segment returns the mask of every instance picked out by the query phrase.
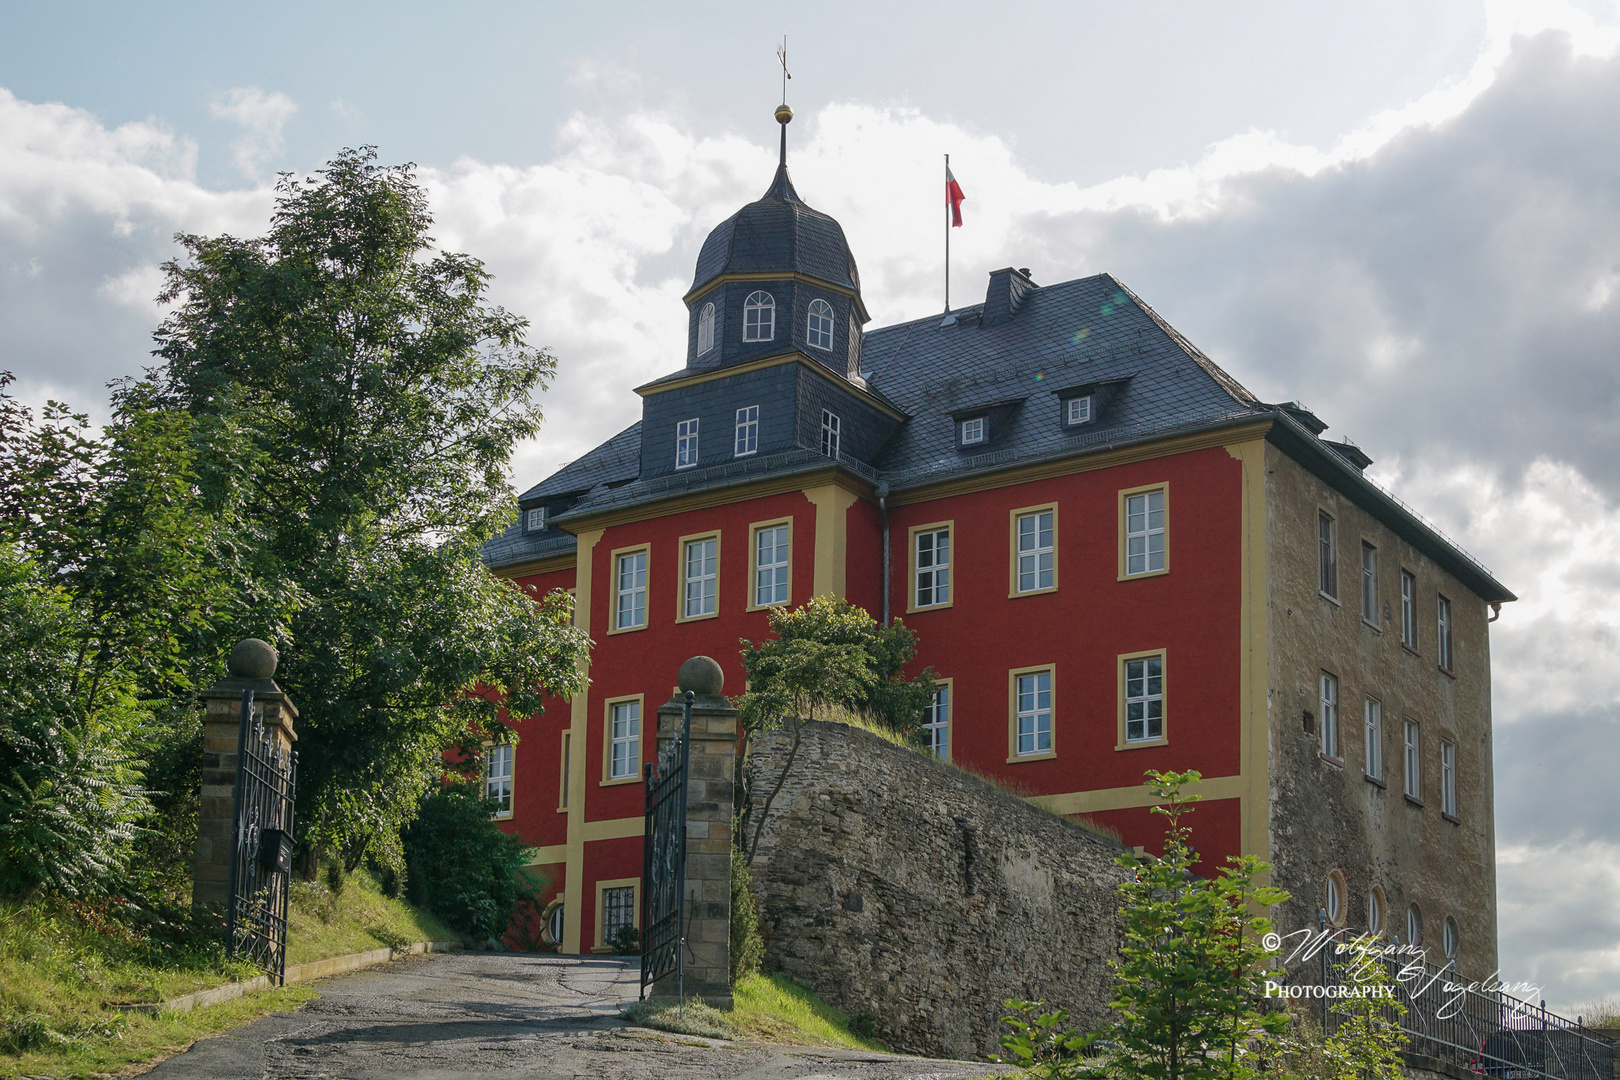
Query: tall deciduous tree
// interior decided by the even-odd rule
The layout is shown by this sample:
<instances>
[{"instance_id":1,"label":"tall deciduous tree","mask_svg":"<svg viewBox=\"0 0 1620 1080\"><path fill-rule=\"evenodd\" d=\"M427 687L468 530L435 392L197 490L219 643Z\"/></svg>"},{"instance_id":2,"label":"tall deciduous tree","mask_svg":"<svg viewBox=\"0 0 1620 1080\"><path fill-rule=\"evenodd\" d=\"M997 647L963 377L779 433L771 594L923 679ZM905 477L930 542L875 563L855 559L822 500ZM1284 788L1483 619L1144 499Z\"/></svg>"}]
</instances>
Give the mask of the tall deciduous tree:
<instances>
[{"instance_id":1,"label":"tall deciduous tree","mask_svg":"<svg viewBox=\"0 0 1620 1080\"><path fill-rule=\"evenodd\" d=\"M236 432L233 451L199 460L199 488L218 503L233 503L264 534L256 574L278 580L298 599L283 635L279 680L300 705L300 816L317 840L338 847L351 868L369 851L389 864L399 864L398 838L446 745L467 729L498 723L502 701L514 717L538 711L543 693L577 689L585 637L572 626L567 596L536 600L482 570L478 549L514 513L506 469L514 442L537 433L541 417L533 398L555 367L551 355L526 343L527 321L487 301L489 275L478 259L433 248L426 199L409 166L381 167L370 149L342 152L313 178L281 177L269 232L261 238L180 236L185 257L166 263L163 301L174 306L157 334L154 407L184 410L206 429Z\"/></svg>"}]
</instances>

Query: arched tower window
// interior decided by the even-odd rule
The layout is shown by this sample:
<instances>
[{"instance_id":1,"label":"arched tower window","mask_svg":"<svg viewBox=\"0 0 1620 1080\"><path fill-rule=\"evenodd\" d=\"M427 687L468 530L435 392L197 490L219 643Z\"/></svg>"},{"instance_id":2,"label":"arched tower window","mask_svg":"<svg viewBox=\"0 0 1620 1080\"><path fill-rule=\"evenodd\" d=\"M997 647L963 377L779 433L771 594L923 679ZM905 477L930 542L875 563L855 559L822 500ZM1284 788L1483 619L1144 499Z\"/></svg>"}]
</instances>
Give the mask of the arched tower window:
<instances>
[{"instance_id":1,"label":"arched tower window","mask_svg":"<svg viewBox=\"0 0 1620 1080\"><path fill-rule=\"evenodd\" d=\"M712 349L714 344L715 307L713 303L708 303L703 306L698 320L697 343L697 354L701 355Z\"/></svg>"},{"instance_id":2,"label":"arched tower window","mask_svg":"<svg viewBox=\"0 0 1620 1080\"><path fill-rule=\"evenodd\" d=\"M831 305L823 299L816 299L809 305L807 336L808 343L813 347L830 351L833 345L834 327L834 313Z\"/></svg>"},{"instance_id":3,"label":"arched tower window","mask_svg":"<svg viewBox=\"0 0 1620 1080\"><path fill-rule=\"evenodd\" d=\"M774 337L774 324L775 302L771 294L763 291L756 291L749 294L745 300L743 338L744 342L771 341Z\"/></svg>"}]
</instances>

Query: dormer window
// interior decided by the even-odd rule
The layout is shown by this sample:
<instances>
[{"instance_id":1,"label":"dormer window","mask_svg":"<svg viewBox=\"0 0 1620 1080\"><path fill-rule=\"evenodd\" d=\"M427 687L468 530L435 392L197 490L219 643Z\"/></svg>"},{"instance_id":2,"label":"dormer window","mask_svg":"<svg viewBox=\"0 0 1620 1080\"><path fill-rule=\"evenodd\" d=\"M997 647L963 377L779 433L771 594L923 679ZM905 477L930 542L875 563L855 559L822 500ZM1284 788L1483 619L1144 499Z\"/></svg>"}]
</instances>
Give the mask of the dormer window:
<instances>
[{"instance_id":1,"label":"dormer window","mask_svg":"<svg viewBox=\"0 0 1620 1080\"><path fill-rule=\"evenodd\" d=\"M841 422L839 416L827 410L823 410L821 416L820 450L823 455L832 458L837 458L840 452L841 432Z\"/></svg>"},{"instance_id":2,"label":"dormer window","mask_svg":"<svg viewBox=\"0 0 1620 1080\"><path fill-rule=\"evenodd\" d=\"M677 423L676 469L694 467L698 462L699 418L694 418Z\"/></svg>"},{"instance_id":3,"label":"dormer window","mask_svg":"<svg viewBox=\"0 0 1620 1080\"><path fill-rule=\"evenodd\" d=\"M744 313L743 342L761 342L774 340L774 328L775 301L772 295L763 291L756 291L749 294L745 300Z\"/></svg>"},{"instance_id":4,"label":"dormer window","mask_svg":"<svg viewBox=\"0 0 1620 1080\"><path fill-rule=\"evenodd\" d=\"M525 530L530 533L544 531L546 527L546 511L544 507L536 507L527 510L525 514Z\"/></svg>"},{"instance_id":5,"label":"dormer window","mask_svg":"<svg viewBox=\"0 0 1620 1080\"><path fill-rule=\"evenodd\" d=\"M1069 398L1064 402L1065 411L1064 415L1066 425L1073 426L1089 423L1093 418L1093 396L1088 394L1080 396Z\"/></svg>"},{"instance_id":6,"label":"dormer window","mask_svg":"<svg viewBox=\"0 0 1620 1080\"><path fill-rule=\"evenodd\" d=\"M978 444L985 442L985 421L982 416L961 421L959 427L961 444L966 445Z\"/></svg>"},{"instance_id":7,"label":"dormer window","mask_svg":"<svg viewBox=\"0 0 1620 1080\"><path fill-rule=\"evenodd\" d=\"M834 314L832 306L824 300L816 299L809 304L807 335L808 343L813 347L829 351L833 348L834 324Z\"/></svg>"},{"instance_id":8,"label":"dormer window","mask_svg":"<svg viewBox=\"0 0 1620 1080\"><path fill-rule=\"evenodd\" d=\"M711 350L714 346L715 307L713 303L708 303L703 306L699 316L697 335L697 355L702 355Z\"/></svg>"}]
</instances>

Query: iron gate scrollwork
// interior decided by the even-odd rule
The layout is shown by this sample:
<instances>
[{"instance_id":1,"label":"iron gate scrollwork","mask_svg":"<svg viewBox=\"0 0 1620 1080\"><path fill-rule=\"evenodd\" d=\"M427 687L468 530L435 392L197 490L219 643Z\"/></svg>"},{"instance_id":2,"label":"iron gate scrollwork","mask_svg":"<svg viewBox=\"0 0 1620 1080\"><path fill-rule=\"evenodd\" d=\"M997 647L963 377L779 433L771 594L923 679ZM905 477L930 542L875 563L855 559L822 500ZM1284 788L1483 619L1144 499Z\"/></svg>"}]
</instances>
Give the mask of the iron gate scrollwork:
<instances>
[{"instance_id":1,"label":"iron gate scrollwork","mask_svg":"<svg viewBox=\"0 0 1620 1080\"><path fill-rule=\"evenodd\" d=\"M234 846L231 866L226 933L227 955L252 960L280 983L284 983L297 754L283 747L273 728L265 728L262 707L254 708L252 690L243 691L238 746L233 825Z\"/></svg>"},{"instance_id":2,"label":"iron gate scrollwork","mask_svg":"<svg viewBox=\"0 0 1620 1080\"><path fill-rule=\"evenodd\" d=\"M656 762L645 765L646 797L642 902L642 933L641 998L653 983L672 972L684 980L685 883L687 794L691 716L693 692L684 694L680 735L662 748Z\"/></svg>"}]
</instances>

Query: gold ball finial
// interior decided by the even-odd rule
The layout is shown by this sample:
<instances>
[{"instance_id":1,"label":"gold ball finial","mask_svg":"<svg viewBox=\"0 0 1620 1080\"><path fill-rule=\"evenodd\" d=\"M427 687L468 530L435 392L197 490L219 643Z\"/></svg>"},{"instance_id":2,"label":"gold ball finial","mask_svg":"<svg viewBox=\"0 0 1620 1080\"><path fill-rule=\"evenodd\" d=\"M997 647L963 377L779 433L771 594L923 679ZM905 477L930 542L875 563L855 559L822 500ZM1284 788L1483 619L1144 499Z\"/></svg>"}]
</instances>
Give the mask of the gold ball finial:
<instances>
[{"instance_id":1,"label":"gold ball finial","mask_svg":"<svg viewBox=\"0 0 1620 1080\"><path fill-rule=\"evenodd\" d=\"M793 113L790 107L784 103L775 110L775 117L778 123L784 125L788 124L793 119Z\"/></svg>"}]
</instances>

